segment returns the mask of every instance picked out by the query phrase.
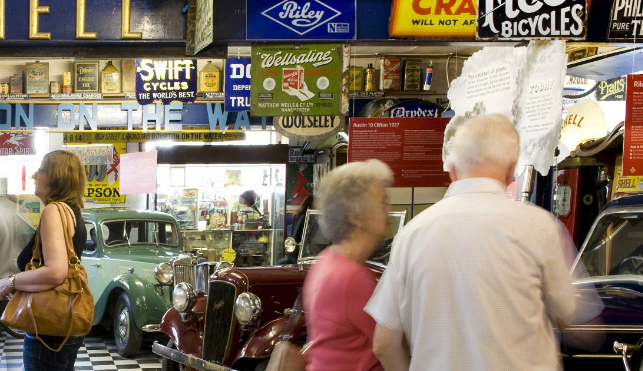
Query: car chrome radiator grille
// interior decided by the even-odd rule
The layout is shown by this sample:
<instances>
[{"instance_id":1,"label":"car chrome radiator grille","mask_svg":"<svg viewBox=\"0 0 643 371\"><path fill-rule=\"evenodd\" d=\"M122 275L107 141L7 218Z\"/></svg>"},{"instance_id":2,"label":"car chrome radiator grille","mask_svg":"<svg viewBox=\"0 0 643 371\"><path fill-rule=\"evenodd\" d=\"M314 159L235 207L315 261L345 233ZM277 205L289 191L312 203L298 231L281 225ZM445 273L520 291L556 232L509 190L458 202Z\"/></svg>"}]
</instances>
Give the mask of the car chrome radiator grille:
<instances>
[{"instance_id":1,"label":"car chrome radiator grille","mask_svg":"<svg viewBox=\"0 0 643 371\"><path fill-rule=\"evenodd\" d=\"M195 281L194 266L191 262L182 262L178 261L173 263L174 279L174 283L175 285L182 282L188 283L194 286Z\"/></svg>"},{"instance_id":2,"label":"car chrome radiator grille","mask_svg":"<svg viewBox=\"0 0 643 371\"><path fill-rule=\"evenodd\" d=\"M203 358L209 361L214 362L223 363L230 341L234 317L234 303L236 295L236 287L230 283L222 281L210 281L208 289L208 294L205 324L205 328L203 340Z\"/></svg>"}]
</instances>

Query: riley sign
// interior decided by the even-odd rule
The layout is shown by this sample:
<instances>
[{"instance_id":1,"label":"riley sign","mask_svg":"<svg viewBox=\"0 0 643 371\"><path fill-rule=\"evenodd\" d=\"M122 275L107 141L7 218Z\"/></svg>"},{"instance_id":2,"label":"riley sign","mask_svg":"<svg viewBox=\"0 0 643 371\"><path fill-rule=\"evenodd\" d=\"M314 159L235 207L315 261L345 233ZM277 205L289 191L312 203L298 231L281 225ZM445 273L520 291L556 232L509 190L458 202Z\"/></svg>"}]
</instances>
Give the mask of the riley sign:
<instances>
[{"instance_id":1,"label":"riley sign","mask_svg":"<svg viewBox=\"0 0 643 371\"><path fill-rule=\"evenodd\" d=\"M479 39L498 39L520 40L533 38L544 39L562 39L585 40L587 31L586 25L587 17L587 0L544 0L540 1L508 0L501 2L497 0L478 0L479 14L477 25L477 35Z\"/></svg>"},{"instance_id":2,"label":"riley sign","mask_svg":"<svg viewBox=\"0 0 643 371\"><path fill-rule=\"evenodd\" d=\"M349 1L345 0L287 0L281 1L269 0L247 0L247 39L291 40L296 39L304 40L321 39L327 40L332 39L346 40L356 38L356 0Z\"/></svg>"}]
</instances>

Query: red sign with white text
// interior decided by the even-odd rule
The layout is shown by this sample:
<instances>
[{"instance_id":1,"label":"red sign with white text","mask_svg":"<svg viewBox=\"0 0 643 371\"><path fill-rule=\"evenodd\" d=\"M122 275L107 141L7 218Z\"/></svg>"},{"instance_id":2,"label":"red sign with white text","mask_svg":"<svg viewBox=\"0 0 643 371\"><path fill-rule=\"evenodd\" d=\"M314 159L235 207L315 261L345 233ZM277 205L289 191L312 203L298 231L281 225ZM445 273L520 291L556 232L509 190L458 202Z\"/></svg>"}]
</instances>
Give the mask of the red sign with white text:
<instances>
[{"instance_id":1,"label":"red sign with white text","mask_svg":"<svg viewBox=\"0 0 643 371\"><path fill-rule=\"evenodd\" d=\"M36 154L35 143L35 133L24 133L17 131L15 132L0 132L0 156L13 155L32 155Z\"/></svg>"},{"instance_id":2,"label":"red sign with white text","mask_svg":"<svg viewBox=\"0 0 643 371\"><path fill-rule=\"evenodd\" d=\"M449 119L445 118L350 118L348 161L364 161L370 159L378 159L388 164L394 172L394 182L393 187L444 187L450 184L448 173L443 171L442 158L442 149L444 137L444 131Z\"/></svg>"},{"instance_id":3,"label":"red sign with white text","mask_svg":"<svg viewBox=\"0 0 643 371\"><path fill-rule=\"evenodd\" d=\"M643 75L627 75L626 105L626 110L624 136L623 159L623 165L622 170L623 176L643 175Z\"/></svg>"}]
</instances>

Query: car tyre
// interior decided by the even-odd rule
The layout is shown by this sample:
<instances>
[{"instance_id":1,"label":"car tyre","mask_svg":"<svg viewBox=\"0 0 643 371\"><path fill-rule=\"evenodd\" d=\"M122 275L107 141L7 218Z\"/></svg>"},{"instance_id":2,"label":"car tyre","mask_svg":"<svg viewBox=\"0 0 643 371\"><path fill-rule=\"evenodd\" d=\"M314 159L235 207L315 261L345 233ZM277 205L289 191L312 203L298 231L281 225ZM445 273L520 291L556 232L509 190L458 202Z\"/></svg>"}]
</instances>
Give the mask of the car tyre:
<instances>
[{"instance_id":1,"label":"car tyre","mask_svg":"<svg viewBox=\"0 0 643 371\"><path fill-rule=\"evenodd\" d=\"M162 371L181 371L180 365L177 363L167 358L163 357L162 362ZM170 339L167 345L168 348L172 349L176 349L175 344L174 346L174 341Z\"/></svg>"},{"instance_id":2,"label":"car tyre","mask_svg":"<svg viewBox=\"0 0 643 371\"><path fill-rule=\"evenodd\" d=\"M118 353L123 357L130 358L136 355L140 349L142 342L142 331L136 325L130 299L126 293L122 293L116 302L113 321L113 328L115 341Z\"/></svg>"}]
</instances>

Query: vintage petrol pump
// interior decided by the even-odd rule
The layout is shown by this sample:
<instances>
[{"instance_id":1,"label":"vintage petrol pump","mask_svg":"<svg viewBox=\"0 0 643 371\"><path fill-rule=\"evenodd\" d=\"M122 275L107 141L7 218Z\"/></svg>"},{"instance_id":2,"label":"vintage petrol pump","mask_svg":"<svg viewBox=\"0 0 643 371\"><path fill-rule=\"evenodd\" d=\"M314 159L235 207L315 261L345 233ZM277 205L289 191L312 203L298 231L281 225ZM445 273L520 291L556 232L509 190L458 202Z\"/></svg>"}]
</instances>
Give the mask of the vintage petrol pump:
<instances>
[{"instance_id":1,"label":"vintage petrol pump","mask_svg":"<svg viewBox=\"0 0 643 371\"><path fill-rule=\"evenodd\" d=\"M605 168L599 164L593 163L558 169L554 186L554 201L553 211L567 228L576 246L581 245L592 224L606 201L606 186L608 182ZM575 160L594 160L585 158L576 158ZM574 161L578 163L587 161Z\"/></svg>"}]
</instances>

